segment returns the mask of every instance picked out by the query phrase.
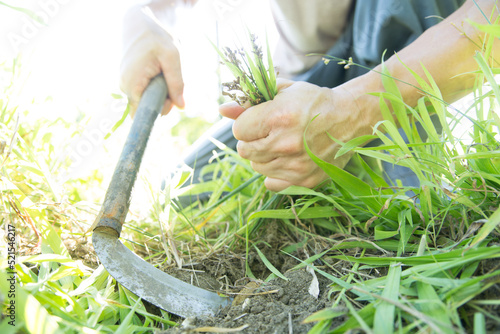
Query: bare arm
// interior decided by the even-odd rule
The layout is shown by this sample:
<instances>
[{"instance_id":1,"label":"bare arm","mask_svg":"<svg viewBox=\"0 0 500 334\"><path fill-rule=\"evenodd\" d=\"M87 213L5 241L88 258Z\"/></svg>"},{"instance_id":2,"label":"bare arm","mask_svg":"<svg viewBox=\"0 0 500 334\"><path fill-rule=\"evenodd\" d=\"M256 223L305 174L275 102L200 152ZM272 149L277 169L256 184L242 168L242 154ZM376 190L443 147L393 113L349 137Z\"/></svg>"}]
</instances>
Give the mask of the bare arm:
<instances>
[{"instance_id":1,"label":"bare arm","mask_svg":"<svg viewBox=\"0 0 500 334\"><path fill-rule=\"evenodd\" d=\"M391 75L399 80L397 84L406 103L411 106L417 105L417 100L423 96L420 91L403 82L417 85L416 81L411 74L403 65L407 66L425 78L421 64L429 71L440 89L445 101L451 103L466 95L472 91L476 77L472 72L479 68L473 57L475 53L479 51L484 40L484 34L471 25L467 20L483 24L487 23L483 13L493 22L498 15L494 1L484 0L473 1L469 0L459 9L440 23L427 30L416 40L398 53L398 58L394 55L385 63ZM371 112L373 118L370 122L372 125L382 118L375 99L365 94L368 92L375 92L384 91L379 73L371 72L342 85L357 98L360 108ZM494 56L500 52L500 41L496 40L492 55ZM374 69L381 72L381 65ZM369 105L376 105L375 109Z\"/></svg>"}]
</instances>

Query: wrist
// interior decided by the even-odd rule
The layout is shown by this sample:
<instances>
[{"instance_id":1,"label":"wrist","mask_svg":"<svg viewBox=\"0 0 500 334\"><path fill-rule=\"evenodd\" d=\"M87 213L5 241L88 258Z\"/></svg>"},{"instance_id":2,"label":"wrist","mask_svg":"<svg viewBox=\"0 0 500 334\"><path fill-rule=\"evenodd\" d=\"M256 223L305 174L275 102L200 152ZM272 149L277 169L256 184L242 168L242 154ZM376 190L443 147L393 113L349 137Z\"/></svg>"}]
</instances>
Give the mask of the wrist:
<instances>
[{"instance_id":1,"label":"wrist","mask_svg":"<svg viewBox=\"0 0 500 334\"><path fill-rule=\"evenodd\" d=\"M337 99L347 99L345 108L346 112L352 113L355 120L352 125L353 127L353 138L359 136L372 134L373 128L379 121L383 120L379 105L379 97L371 95L368 93L384 92L379 73L369 72L368 73L350 80L343 84L332 89L333 92Z\"/></svg>"},{"instance_id":2,"label":"wrist","mask_svg":"<svg viewBox=\"0 0 500 334\"><path fill-rule=\"evenodd\" d=\"M164 26L159 23L145 5L135 5L126 12L123 22L123 34L122 38L123 44L123 52L126 53L130 47L138 41L144 41L148 39L155 41L160 44L173 43L173 39Z\"/></svg>"}]
</instances>

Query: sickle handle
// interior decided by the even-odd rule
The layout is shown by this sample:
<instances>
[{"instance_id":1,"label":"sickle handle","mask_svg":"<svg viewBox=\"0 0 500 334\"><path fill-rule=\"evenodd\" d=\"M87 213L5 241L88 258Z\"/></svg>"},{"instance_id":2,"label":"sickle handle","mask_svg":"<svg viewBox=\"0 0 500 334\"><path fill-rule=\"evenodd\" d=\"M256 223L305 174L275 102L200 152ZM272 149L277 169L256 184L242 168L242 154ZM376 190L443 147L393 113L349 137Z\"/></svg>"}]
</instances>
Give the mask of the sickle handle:
<instances>
[{"instance_id":1,"label":"sickle handle","mask_svg":"<svg viewBox=\"0 0 500 334\"><path fill-rule=\"evenodd\" d=\"M160 74L152 79L148 86L145 90L139 103L132 126L127 138L109 186L100 212L94 224L94 231L98 229L103 232L113 233L119 236L129 208L131 194L140 166L143 155L152 129L155 121L161 110L167 96L167 87L164 77Z\"/></svg>"}]
</instances>

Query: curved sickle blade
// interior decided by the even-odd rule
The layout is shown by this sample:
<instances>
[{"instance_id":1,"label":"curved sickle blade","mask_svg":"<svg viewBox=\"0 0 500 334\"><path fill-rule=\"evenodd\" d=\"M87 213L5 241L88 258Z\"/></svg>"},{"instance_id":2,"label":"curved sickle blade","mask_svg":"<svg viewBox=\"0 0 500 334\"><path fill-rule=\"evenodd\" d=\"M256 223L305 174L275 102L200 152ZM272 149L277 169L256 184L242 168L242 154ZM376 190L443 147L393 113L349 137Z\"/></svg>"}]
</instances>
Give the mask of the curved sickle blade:
<instances>
[{"instance_id":1,"label":"curved sickle blade","mask_svg":"<svg viewBox=\"0 0 500 334\"><path fill-rule=\"evenodd\" d=\"M167 311L183 317L207 315L214 314L222 307L229 303L229 298L222 298L217 294L191 285L177 279L157 269L140 258L121 243L118 239L129 208L131 192L137 175L144 151L155 120L167 96L167 88L164 77L160 75L152 79L142 96L136 115L108 189L106 193L104 202L93 229L92 241L96 254L104 267L115 280L136 295Z\"/></svg>"},{"instance_id":2,"label":"curved sickle blade","mask_svg":"<svg viewBox=\"0 0 500 334\"><path fill-rule=\"evenodd\" d=\"M169 275L154 267L140 258L121 243L115 235L101 232L93 232L92 241L101 262L110 275L118 282L136 295L161 308L182 317L209 315L213 315L221 308L231 303L229 298L223 298L215 293L193 286Z\"/></svg>"}]
</instances>

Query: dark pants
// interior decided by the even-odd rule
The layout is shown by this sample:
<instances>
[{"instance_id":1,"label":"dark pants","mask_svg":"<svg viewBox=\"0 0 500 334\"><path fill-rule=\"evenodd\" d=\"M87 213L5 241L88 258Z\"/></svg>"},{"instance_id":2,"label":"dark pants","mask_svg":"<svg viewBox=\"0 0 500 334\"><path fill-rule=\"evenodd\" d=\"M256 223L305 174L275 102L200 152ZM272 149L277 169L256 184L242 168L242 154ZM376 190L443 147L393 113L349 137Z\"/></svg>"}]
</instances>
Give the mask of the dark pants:
<instances>
[{"instance_id":1,"label":"dark pants","mask_svg":"<svg viewBox=\"0 0 500 334\"><path fill-rule=\"evenodd\" d=\"M354 4L345 30L341 37L327 53L333 56L344 59L352 58L354 62L368 68L373 68L381 62L383 55L387 58L411 43L427 29L441 21L438 17L446 17L455 11L464 2L459 0L359 0ZM195 167L194 182L198 182L200 169L207 164L214 150L219 150L207 138L212 137L224 143L232 149L236 148L237 140L232 136L232 120L222 120L201 139L196 142L184 161L188 166ZM365 68L353 66L348 70L332 62L327 66L320 60L314 67L293 79L300 81L306 81L320 86L333 88L351 79L367 72ZM384 170L386 179L394 184L396 179L402 180L403 185L419 187L419 180L409 168L383 163ZM423 140L427 135L421 133ZM434 123L439 126L438 122Z\"/></svg>"}]
</instances>

